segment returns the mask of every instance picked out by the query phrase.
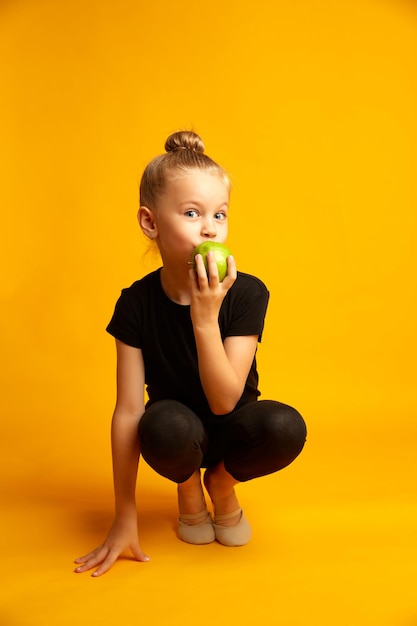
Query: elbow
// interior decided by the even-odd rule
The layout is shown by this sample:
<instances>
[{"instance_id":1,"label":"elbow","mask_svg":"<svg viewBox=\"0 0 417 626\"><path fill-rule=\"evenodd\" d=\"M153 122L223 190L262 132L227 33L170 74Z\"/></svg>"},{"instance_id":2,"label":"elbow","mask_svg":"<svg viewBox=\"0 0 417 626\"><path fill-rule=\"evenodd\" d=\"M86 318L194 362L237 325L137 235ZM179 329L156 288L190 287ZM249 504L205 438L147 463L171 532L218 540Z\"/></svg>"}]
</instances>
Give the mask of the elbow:
<instances>
[{"instance_id":1,"label":"elbow","mask_svg":"<svg viewBox=\"0 0 417 626\"><path fill-rule=\"evenodd\" d=\"M211 412L215 415L220 415L218 416L225 415L231 413L234 409L237 403L237 401L229 399L225 399L223 400L218 400L214 402L210 402L209 404Z\"/></svg>"},{"instance_id":2,"label":"elbow","mask_svg":"<svg viewBox=\"0 0 417 626\"><path fill-rule=\"evenodd\" d=\"M240 385L237 380L236 384L229 384L227 389L220 390L217 385L213 388L206 395L207 400L211 411L214 415L225 415L231 413L234 409L242 396L244 389L241 384Z\"/></svg>"}]
</instances>

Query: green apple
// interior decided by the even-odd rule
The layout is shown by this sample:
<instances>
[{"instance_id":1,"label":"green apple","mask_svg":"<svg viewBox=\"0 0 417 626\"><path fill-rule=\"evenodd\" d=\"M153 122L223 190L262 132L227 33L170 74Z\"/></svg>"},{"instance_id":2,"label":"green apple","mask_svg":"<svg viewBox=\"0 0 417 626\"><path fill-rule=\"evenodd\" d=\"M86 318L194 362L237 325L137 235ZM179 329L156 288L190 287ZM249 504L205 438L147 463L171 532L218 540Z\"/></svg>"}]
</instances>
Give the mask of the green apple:
<instances>
[{"instance_id":1,"label":"green apple","mask_svg":"<svg viewBox=\"0 0 417 626\"><path fill-rule=\"evenodd\" d=\"M192 263L194 266L194 259L197 254L201 254L207 273L208 271L207 253L212 252L217 265L220 283L223 281L227 273L227 258L232 254L229 248L225 245L221 243L212 241L205 241L197 246L193 252L192 259Z\"/></svg>"}]
</instances>

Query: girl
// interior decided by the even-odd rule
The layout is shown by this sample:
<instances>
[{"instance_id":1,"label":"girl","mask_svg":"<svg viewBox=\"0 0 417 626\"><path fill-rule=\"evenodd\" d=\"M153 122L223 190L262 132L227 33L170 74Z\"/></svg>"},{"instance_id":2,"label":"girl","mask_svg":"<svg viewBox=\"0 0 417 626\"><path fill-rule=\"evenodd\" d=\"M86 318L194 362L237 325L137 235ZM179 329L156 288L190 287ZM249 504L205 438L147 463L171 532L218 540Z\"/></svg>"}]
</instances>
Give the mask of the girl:
<instances>
[{"instance_id":1,"label":"girl","mask_svg":"<svg viewBox=\"0 0 417 626\"><path fill-rule=\"evenodd\" d=\"M148 561L138 541L135 492L139 455L161 475L177 483L179 513L178 534L183 541L195 544L205 544L216 540L225 546L242 546L250 540L250 526L238 503L235 487L238 483L275 472L290 464L301 451L305 443L306 429L303 419L295 409L275 401L258 401L258 378L255 355L262 333L269 294L263 283L253 276L237 272L234 258L228 257L228 275L220 282L216 262L209 252L207 272L200 254L196 256L194 270L189 264L194 248L203 241L225 242L228 231L230 183L226 172L205 154L202 140L191 131L172 134L166 141L166 153L153 159L145 170L141 181L138 220L143 233L157 244L163 263L162 267L122 291L107 330L117 341L117 398L111 428L115 502L114 522L103 544L88 554L76 559L78 573L94 569L93 577L105 573L127 547L138 561ZM204 486L212 502L214 518L208 512L200 474L200 468L205 468ZM144 406L144 384L150 398Z\"/></svg>"}]
</instances>

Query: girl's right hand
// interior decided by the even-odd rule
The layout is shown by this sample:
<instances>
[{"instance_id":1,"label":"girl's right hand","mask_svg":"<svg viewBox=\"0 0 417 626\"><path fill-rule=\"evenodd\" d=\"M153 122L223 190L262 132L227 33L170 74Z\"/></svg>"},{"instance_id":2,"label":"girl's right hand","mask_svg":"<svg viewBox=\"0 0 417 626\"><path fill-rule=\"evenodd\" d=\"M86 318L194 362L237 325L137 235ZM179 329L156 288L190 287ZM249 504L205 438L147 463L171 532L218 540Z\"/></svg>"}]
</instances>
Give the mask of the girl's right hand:
<instances>
[{"instance_id":1,"label":"girl's right hand","mask_svg":"<svg viewBox=\"0 0 417 626\"><path fill-rule=\"evenodd\" d=\"M191 291L191 317L193 325L211 325L218 326L218 318L221 305L227 293L237 278L237 270L235 261L233 257L229 256L227 260L228 269L226 277L220 283L217 265L214 256L212 252L207 252L208 274L201 255L199 253L195 258L195 269L190 269Z\"/></svg>"},{"instance_id":2,"label":"girl's right hand","mask_svg":"<svg viewBox=\"0 0 417 626\"><path fill-rule=\"evenodd\" d=\"M125 549L129 549L136 560L144 562L149 561L149 557L143 553L139 544L136 517L125 519L120 519L116 517L105 541L93 551L76 559L75 562L78 566L74 571L77 573L82 573L90 570L98 566L98 568L93 572L92 576L97 577L107 572Z\"/></svg>"}]
</instances>

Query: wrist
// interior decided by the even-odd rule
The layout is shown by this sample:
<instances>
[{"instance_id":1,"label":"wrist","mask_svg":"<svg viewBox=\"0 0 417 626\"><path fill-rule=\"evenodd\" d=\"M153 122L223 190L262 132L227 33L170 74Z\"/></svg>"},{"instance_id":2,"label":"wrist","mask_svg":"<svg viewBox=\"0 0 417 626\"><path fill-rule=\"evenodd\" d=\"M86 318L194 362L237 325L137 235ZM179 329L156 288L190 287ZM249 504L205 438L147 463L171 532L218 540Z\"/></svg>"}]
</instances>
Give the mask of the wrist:
<instances>
[{"instance_id":1,"label":"wrist","mask_svg":"<svg viewBox=\"0 0 417 626\"><path fill-rule=\"evenodd\" d=\"M134 500L127 502L117 502L116 500L115 507L115 513L116 517L121 519L126 518L130 518L133 516L137 516L136 502Z\"/></svg>"},{"instance_id":2,"label":"wrist","mask_svg":"<svg viewBox=\"0 0 417 626\"><path fill-rule=\"evenodd\" d=\"M209 336L211 337L220 335L220 330L218 320L218 318L211 320L203 320L205 321L200 320L193 322L193 326L194 334L200 334L205 337Z\"/></svg>"}]
</instances>

